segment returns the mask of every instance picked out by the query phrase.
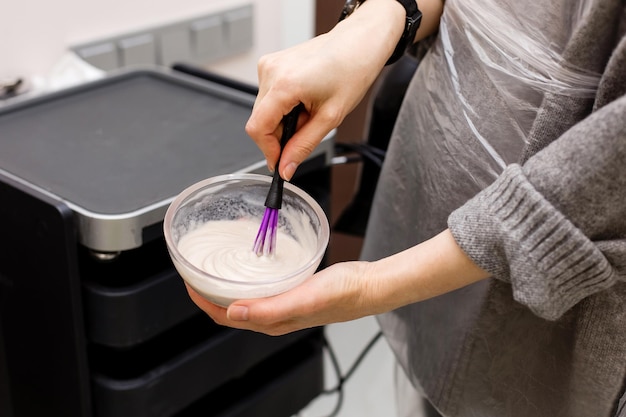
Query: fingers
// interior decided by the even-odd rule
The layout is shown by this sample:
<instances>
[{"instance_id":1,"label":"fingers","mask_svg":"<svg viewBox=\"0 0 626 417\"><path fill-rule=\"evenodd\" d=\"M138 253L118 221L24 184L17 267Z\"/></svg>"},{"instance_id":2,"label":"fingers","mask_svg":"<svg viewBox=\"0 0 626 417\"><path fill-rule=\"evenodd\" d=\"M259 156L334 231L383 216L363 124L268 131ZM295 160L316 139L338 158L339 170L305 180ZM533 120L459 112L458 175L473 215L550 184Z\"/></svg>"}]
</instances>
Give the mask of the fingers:
<instances>
[{"instance_id":1,"label":"fingers","mask_svg":"<svg viewBox=\"0 0 626 417\"><path fill-rule=\"evenodd\" d=\"M381 293L371 290L365 271L366 263L358 262L337 263L319 272L300 285L282 294L266 298L234 301L227 309L213 304L199 295L189 287L187 287L189 294L194 302L218 324L230 327L255 331L271 335L280 335L299 330L358 318L378 312L375 299Z\"/></svg>"},{"instance_id":2,"label":"fingers","mask_svg":"<svg viewBox=\"0 0 626 417\"><path fill-rule=\"evenodd\" d=\"M299 102L297 98L288 95L277 93L273 93L268 96L268 94L258 95L250 117L246 124L245 128L246 132L263 152L269 168L273 170L280 154L280 137L282 133L282 128L281 124L283 116L289 113Z\"/></svg>"},{"instance_id":3,"label":"fingers","mask_svg":"<svg viewBox=\"0 0 626 417\"><path fill-rule=\"evenodd\" d=\"M298 130L284 148L280 161L279 172L282 178L289 181L293 176L298 166L309 157L309 156L329 132L341 123L341 116L336 114L328 115L328 112L318 113L310 113L306 119L301 125Z\"/></svg>"},{"instance_id":4,"label":"fingers","mask_svg":"<svg viewBox=\"0 0 626 417\"><path fill-rule=\"evenodd\" d=\"M220 325L245 330L250 330L264 333L270 335L279 335L314 326L313 324L305 324L299 319L306 316L302 301L297 293L292 297L286 293L273 297L250 300L240 300L230 305L227 309L212 303L200 295L185 283L189 295L193 302L215 322Z\"/></svg>"},{"instance_id":5,"label":"fingers","mask_svg":"<svg viewBox=\"0 0 626 417\"><path fill-rule=\"evenodd\" d=\"M352 107L346 103L345 94L341 90L351 84L344 81L345 77L344 71L337 74L334 54L329 53L322 36L298 46L261 57L258 65L259 91L250 117L246 125L246 131L265 155L269 169L273 170L280 154L281 123L284 116L300 103L304 104L306 111L301 113L299 118L298 129L283 151L278 169L283 179L289 180L297 168L332 129L337 127Z\"/></svg>"},{"instance_id":6,"label":"fingers","mask_svg":"<svg viewBox=\"0 0 626 417\"><path fill-rule=\"evenodd\" d=\"M227 321L225 325L248 329L272 335L279 335L323 324L318 321L312 313L316 310L316 304L315 295L310 294L307 290L308 284L314 277L302 285L284 293L271 297L249 300L240 300L233 303L228 307L226 314Z\"/></svg>"},{"instance_id":7,"label":"fingers","mask_svg":"<svg viewBox=\"0 0 626 417\"><path fill-rule=\"evenodd\" d=\"M298 166L309 157L313 151L330 131L339 125L343 119L343 112L333 110L331 106L327 104L322 111L318 111L305 105L305 112L302 112L299 118L297 131L288 142L281 154L280 139L282 132L282 112L286 114L293 109L298 102L291 106L291 100L274 99L267 96L258 100L246 125L246 131L262 151L267 161L269 169L273 171L280 154L280 164L278 168L282 178L288 181L292 178ZM280 105L281 113L274 110L278 103L289 103Z\"/></svg>"}]
</instances>

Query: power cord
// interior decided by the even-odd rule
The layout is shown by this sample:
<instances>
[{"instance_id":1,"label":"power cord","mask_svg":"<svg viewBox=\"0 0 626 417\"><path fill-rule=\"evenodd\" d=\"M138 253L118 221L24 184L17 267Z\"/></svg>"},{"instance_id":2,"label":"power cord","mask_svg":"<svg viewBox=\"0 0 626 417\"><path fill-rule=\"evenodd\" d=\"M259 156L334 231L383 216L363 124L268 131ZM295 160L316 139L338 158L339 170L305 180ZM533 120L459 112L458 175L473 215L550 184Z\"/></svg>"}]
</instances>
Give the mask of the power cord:
<instances>
[{"instance_id":1,"label":"power cord","mask_svg":"<svg viewBox=\"0 0 626 417\"><path fill-rule=\"evenodd\" d=\"M343 403L344 395L343 386L353 374L370 350L382 336L382 332L380 330L368 343L350 367L345 375L342 375L341 369L335 352L326 336L325 335L323 340L324 346L328 353L338 381L336 386L321 393L324 395L330 395L336 393L338 394L337 401L333 410L327 417L336 417L341 409Z\"/></svg>"},{"instance_id":2,"label":"power cord","mask_svg":"<svg viewBox=\"0 0 626 417\"><path fill-rule=\"evenodd\" d=\"M332 159L339 158L340 163L358 162L366 159L372 162L380 168L382 165L385 157L386 151L366 143L336 143L334 148L336 153L341 155L343 155ZM349 154L355 154L358 156L350 158Z\"/></svg>"}]
</instances>

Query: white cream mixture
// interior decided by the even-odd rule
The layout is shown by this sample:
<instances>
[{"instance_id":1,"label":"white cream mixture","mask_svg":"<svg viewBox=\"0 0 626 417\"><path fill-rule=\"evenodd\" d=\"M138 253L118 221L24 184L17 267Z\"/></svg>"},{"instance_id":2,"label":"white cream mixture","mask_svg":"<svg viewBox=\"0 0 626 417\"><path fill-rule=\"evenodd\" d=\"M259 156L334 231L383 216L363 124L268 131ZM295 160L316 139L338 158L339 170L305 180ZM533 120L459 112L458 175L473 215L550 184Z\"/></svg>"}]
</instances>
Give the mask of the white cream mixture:
<instances>
[{"instance_id":1,"label":"white cream mixture","mask_svg":"<svg viewBox=\"0 0 626 417\"><path fill-rule=\"evenodd\" d=\"M257 256L252 249L255 238L259 228L259 221L248 219L226 221L210 221L183 236L178 243L178 250L188 261L198 268L214 276L236 281L248 282L272 280L295 271L308 262L314 254L315 246L311 246L312 240L304 239L302 244L286 233L279 229L277 233L275 253L271 256Z\"/></svg>"}]
</instances>

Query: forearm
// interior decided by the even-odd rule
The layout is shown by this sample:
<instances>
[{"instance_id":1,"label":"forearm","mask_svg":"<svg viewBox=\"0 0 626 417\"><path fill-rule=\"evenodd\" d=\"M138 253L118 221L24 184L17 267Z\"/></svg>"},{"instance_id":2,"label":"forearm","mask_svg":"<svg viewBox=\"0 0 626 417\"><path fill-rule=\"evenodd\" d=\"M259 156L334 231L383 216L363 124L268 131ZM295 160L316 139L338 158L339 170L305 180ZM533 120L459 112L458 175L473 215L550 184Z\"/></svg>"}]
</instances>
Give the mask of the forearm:
<instances>
[{"instance_id":1,"label":"forearm","mask_svg":"<svg viewBox=\"0 0 626 417\"><path fill-rule=\"evenodd\" d=\"M368 293L376 299L376 313L383 312L440 295L457 289L489 277L488 273L473 263L457 244L449 230L445 231L418 245L396 254L371 263L367 268L368 282L370 286Z\"/></svg>"},{"instance_id":2,"label":"forearm","mask_svg":"<svg viewBox=\"0 0 626 417\"><path fill-rule=\"evenodd\" d=\"M269 298L235 301L227 310L209 303L188 287L189 292L194 302L219 324L276 335L330 323L348 321L369 315L378 314L449 292L488 277L488 273L476 266L464 253L456 243L448 229L428 241L402 252L375 262L345 262L337 263L316 273L313 277L290 291Z\"/></svg>"}]
</instances>

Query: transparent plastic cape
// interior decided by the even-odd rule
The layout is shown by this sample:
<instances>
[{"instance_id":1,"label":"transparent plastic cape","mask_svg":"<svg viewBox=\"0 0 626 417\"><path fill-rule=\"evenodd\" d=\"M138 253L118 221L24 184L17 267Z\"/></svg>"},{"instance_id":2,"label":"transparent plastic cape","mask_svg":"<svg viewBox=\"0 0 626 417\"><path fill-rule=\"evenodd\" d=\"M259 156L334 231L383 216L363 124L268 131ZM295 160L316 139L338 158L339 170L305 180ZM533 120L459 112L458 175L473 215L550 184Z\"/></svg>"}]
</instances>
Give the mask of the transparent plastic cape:
<instances>
[{"instance_id":1,"label":"transparent plastic cape","mask_svg":"<svg viewBox=\"0 0 626 417\"><path fill-rule=\"evenodd\" d=\"M509 111L509 116L517 123L520 139L525 139L544 95L548 93L587 98L594 96L601 74L590 73L574 66L563 59L563 52L567 42L576 26L588 12L590 2L575 0L560 3L551 8L540 3L530 7L523 2L486 0L451 0L446 5L446 11L440 27L440 39L447 66L447 75L452 83L457 100L464 105L464 113L470 126L476 125L473 118L477 116L472 105L472 98L467 96L467 90L460 85L459 73L468 64L465 53L456 53L463 48L470 52L475 64L480 66L488 77L500 98ZM473 132L500 166L504 166L504 161L478 130Z\"/></svg>"},{"instance_id":2,"label":"transparent plastic cape","mask_svg":"<svg viewBox=\"0 0 626 417\"><path fill-rule=\"evenodd\" d=\"M437 39L421 62L408 90L399 115L378 184L362 253L363 260L374 260L394 254L428 239L446 228L449 214L494 181L506 165L519 161L534 120L544 97L549 93L586 98L594 96L601 75L583 71L568 63L563 57L567 43L579 25L584 24L593 0L553 0L546 2L523 0L447 0ZM484 283L478 283L458 291L405 307L379 317L379 322L401 366L417 391L429 397L435 405L445 404L447 385L472 322L480 313L488 286Z\"/></svg>"}]
</instances>

